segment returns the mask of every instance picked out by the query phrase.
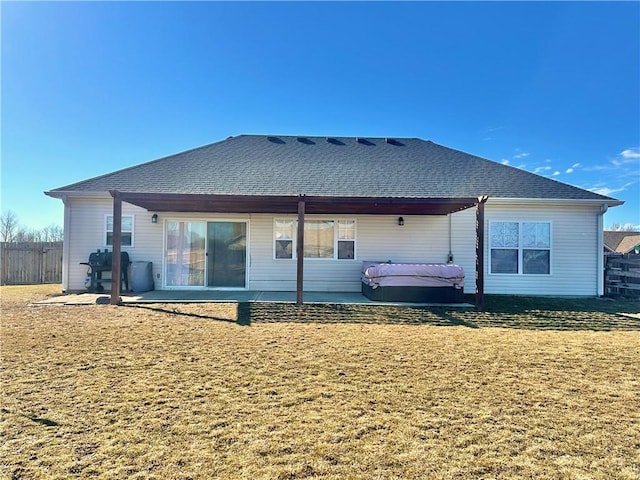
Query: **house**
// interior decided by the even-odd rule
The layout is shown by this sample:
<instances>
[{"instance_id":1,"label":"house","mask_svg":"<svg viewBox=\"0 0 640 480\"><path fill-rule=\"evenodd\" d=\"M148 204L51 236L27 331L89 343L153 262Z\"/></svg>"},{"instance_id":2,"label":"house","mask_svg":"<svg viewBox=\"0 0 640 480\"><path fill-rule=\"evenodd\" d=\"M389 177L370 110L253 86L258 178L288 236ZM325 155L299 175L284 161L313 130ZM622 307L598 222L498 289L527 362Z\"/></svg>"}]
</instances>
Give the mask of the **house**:
<instances>
[{"instance_id":1,"label":"house","mask_svg":"<svg viewBox=\"0 0 640 480\"><path fill-rule=\"evenodd\" d=\"M97 249L110 249L127 251L132 261L151 261L156 289L235 289L297 291L301 301L303 291L360 291L360 267L363 260L432 263L455 262L466 270L465 292L503 294L601 296L602 292L603 215L608 208L624 202L417 138L364 138L243 135L44 192L64 202L64 291L83 291L87 257Z\"/></svg>"},{"instance_id":2,"label":"house","mask_svg":"<svg viewBox=\"0 0 640 480\"><path fill-rule=\"evenodd\" d=\"M640 254L640 232L626 231L604 231L604 248L605 254Z\"/></svg>"}]
</instances>

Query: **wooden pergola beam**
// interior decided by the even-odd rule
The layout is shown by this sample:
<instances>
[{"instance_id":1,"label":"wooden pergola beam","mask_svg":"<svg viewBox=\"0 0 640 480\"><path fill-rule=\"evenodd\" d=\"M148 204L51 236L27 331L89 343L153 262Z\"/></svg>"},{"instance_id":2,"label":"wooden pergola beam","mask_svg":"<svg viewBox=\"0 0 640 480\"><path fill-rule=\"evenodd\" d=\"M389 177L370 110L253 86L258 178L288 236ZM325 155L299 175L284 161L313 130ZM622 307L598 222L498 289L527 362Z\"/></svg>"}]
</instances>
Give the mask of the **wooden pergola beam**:
<instances>
[{"instance_id":1,"label":"wooden pergola beam","mask_svg":"<svg viewBox=\"0 0 640 480\"><path fill-rule=\"evenodd\" d=\"M297 245L296 249L297 261L296 286L296 305L303 305L303 287L304 265L304 232L305 210L305 196L301 195L298 200Z\"/></svg>"},{"instance_id":2,"label":"wooden pergola beam","mask_svg":"<svg viewBox=\"0 0 640 480\"><path fill-rule=\"evenodd\" d=\"M299 196L228 195L206 194L171 194L119 192L122 201L156 212L197 212L220 213L252 213L297 214ZM305 196L305 214L358 214L381 215L445 215L475 206L477 199L472 197L456 198L412 198L376 197L347 197Z\"/></svg>"},{"instance_id":3,"label":"wooden pergola beam","mask_svg":"<svg viewBox=\"0 0 640 480\"><path fill-rule=\"evenodd\" d=\"M488 196L485 195L478 197L476 209L476 289L475 298L476 308L480 311L484 311L484 249L484 210L485 204L488 200Z\"/></svg>"},{"instance_id":4,"label":"wooden pergola beam","mask_svg":"<svg viewBox=\"0 0 640 480\"><path fill-rule=\"evenodd\" d=\"M110 191L113 198L113 236L112 263L110 304L117 305L121 302L120 294L121 264L121 256L122 206L122 199L117 191Z\"/></svg>"}]
</instances>

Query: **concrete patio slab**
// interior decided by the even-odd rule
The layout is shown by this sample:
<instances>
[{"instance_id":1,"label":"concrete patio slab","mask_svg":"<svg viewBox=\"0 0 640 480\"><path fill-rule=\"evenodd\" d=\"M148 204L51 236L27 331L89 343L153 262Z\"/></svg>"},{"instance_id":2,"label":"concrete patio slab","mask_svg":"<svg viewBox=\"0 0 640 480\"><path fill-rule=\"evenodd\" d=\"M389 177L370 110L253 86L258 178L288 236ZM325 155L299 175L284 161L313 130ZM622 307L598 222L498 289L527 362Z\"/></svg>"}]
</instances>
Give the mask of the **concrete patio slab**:
<instances>
[{"instance_id":1,"label":"concrete patio slab","mask_svg":"<svg viewBox=\"0 0 640 480\"><path fill-rule=\"evenodd\" d=\"M212 290L189 291L175 290L156 290L147 292L131 293L125 293L121 295L122 303L129 304L164 303L258 303L296 303L296 292L250 291L234 291ZM470 308L475 306L468 303L418 303L396 302L383 302L373 301L358 292L304 292L304 304L335 304L421 307L443 307ZM94 293L79 293L56 296L34 303L34 305L90 305L107 301L109 296L107 292L98 294Z\"/></svg>"}]
</instances>

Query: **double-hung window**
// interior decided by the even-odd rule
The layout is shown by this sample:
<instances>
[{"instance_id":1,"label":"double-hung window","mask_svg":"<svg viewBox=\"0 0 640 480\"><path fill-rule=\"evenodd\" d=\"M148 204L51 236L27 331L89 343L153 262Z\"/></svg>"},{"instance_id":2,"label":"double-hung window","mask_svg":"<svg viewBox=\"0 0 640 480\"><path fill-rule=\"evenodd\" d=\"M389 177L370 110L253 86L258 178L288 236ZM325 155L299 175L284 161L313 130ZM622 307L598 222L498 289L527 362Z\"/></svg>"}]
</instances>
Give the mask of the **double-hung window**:
<instances>
[{"instance_id":1,"label":"double-hung window","mask_svg":"<svg viewBox=\"0 0 640 480\"><path fill-rule=\"evenodd\" d=\"M274 238L274 255L276 259L290 259L294 258L294 238L296 226L296 222L294 220L280 219L275 219Z\"/></svg>"},{"instance_id":2,"label":"double-hung window","mask_svg":"<svg viewBox=\"0 0 640 480\"><path fill-rule=\"evenodd\" d=\"M551 274L551 224L547 222L490 222L490 273L495 274Z\"/></svg>"},{"instance_id":3,"label":"double-hung window","mask_svg":"<svg viewBox=\"0 0 640 480\"><path fill-rule=\"evenodd\" d=\"M315 259L355 259L355 245L356 237L355 220L305 220L304 227L304 258ZM276 219L274 226L274 259L296 259L297 228L297 221L292 219Z\"/></svg>"},{"instance_id":4,"label":"double-hung window","mask_svg":"<svg viewBox=\"0 0 640 480\"><path fill-rule=\"evenodd\" d=\"M121 246L133 246L133 227L134 221L132 215L123 215L121 223ZM113 246L113 215L107 215L105 221L105 246Z\"/></svg>"}]
</instances>

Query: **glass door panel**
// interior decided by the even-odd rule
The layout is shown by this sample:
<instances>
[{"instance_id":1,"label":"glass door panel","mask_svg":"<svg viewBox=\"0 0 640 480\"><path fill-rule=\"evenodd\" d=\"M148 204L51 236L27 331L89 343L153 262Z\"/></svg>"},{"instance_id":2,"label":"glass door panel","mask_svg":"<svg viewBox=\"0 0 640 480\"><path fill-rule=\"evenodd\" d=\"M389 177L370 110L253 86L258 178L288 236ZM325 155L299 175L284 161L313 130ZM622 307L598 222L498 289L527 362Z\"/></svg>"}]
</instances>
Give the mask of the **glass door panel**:
<instances>
[{"instance_id":1,"label":"glass door panel","mask_svg":"<svg viewBox=\"0 0 640 480\"><path fill-rule=\"evenodd\" d=\"M206 228L205 222L168 221L166 225L165 274L166 286L204 286L206 257L205 252Z\"/></svg>"},{"instance_id":2,"label":"glass door panel","mask_svg":"<svg viewBox=\"0 0 640 480\"><path fill-rule=\"evenodd\" d=\"M211 287L245 287L246 271L246 222L207 222L207 229L208 246L207 253L207 285Z\"/></svg>"}]
</instances>

